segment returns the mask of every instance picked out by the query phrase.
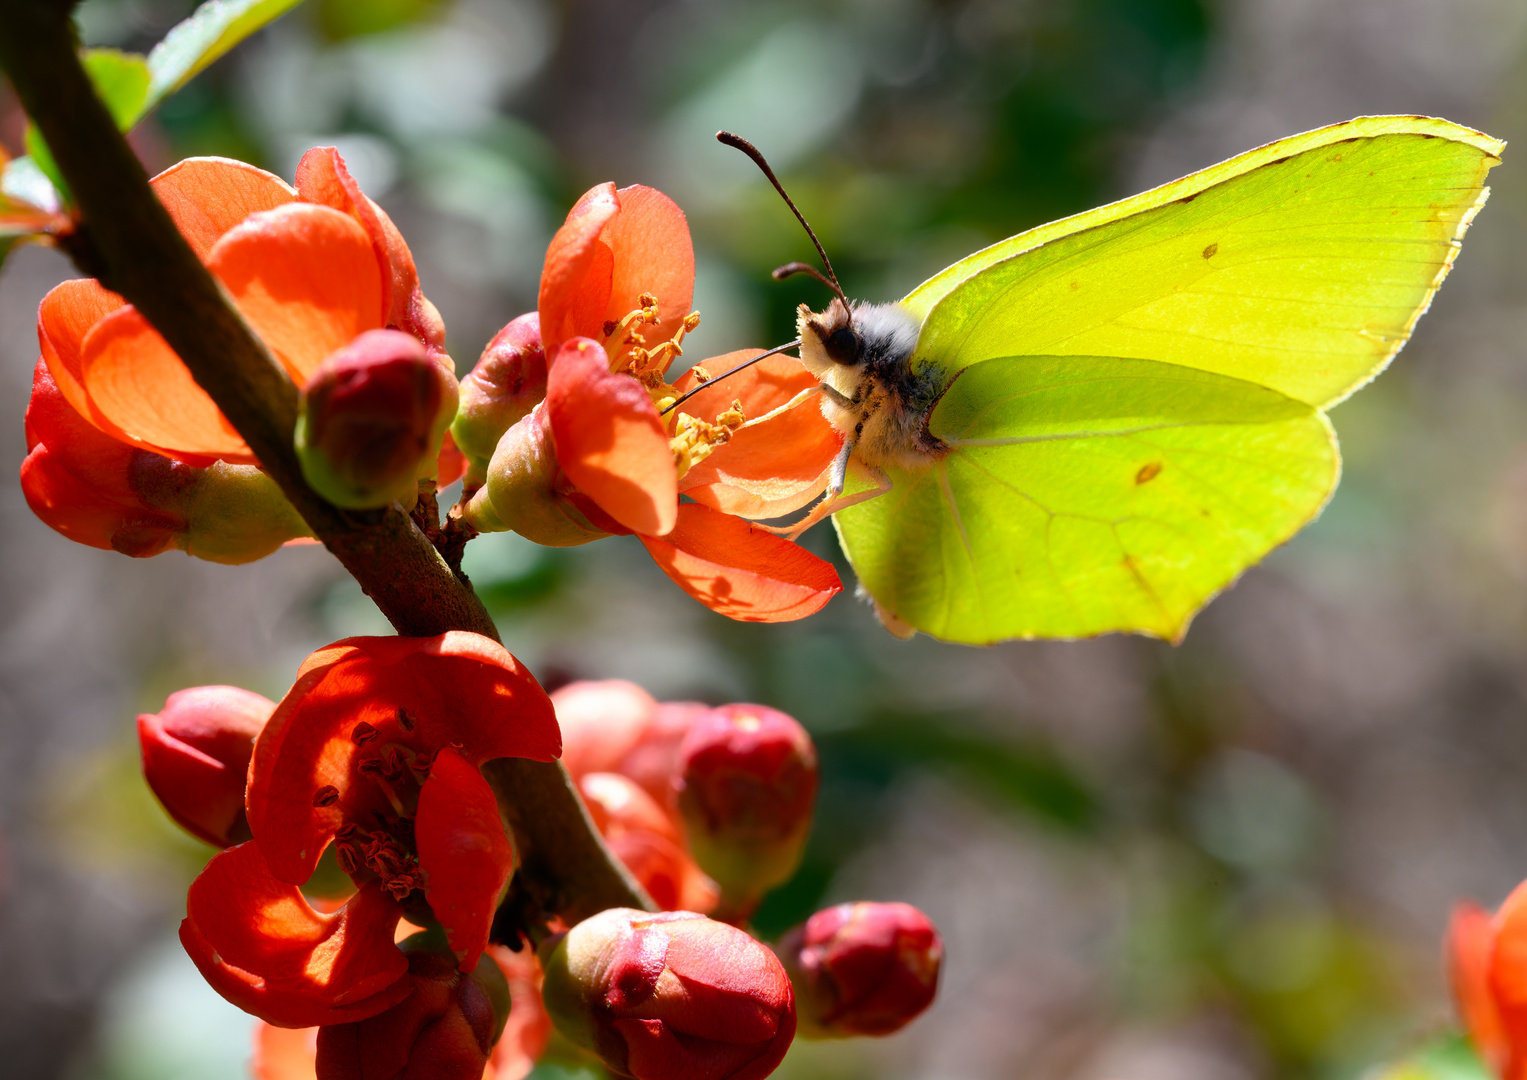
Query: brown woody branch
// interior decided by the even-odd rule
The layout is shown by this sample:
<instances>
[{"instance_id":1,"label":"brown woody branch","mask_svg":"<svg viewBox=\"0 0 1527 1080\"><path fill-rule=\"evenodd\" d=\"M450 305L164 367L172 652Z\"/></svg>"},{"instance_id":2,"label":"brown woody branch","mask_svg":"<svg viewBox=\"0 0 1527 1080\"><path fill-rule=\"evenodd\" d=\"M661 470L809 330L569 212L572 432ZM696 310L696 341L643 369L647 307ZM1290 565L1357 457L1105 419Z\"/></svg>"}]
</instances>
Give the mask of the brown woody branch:
<instances>
[{"instance_id":1,"label":"brown woody branch","mask_svg":"<svg viewBox=\"0 0 1527 1080\"><path fill-rule=\"evenodd\" d=\"M403 636L434 636L450 630L469 630L498 640L497 630L476 594L456 575L412 519L395 506L367 521L344 513L311 490L302 477L292 444L298 390L187 244L148 184L148 176L93 89L79 58L68 3L61 0L0 0L0 59L26 111L45 138L78 208L79 228L66 247L83 270L136 306L182 359L325 546L338 558ZM541 884L570 922L611 906L651 907L650 902L604 846L561 765L506 759L486 769L522 845L526 871L544 878Z\"/></svg>"}]
</instances>

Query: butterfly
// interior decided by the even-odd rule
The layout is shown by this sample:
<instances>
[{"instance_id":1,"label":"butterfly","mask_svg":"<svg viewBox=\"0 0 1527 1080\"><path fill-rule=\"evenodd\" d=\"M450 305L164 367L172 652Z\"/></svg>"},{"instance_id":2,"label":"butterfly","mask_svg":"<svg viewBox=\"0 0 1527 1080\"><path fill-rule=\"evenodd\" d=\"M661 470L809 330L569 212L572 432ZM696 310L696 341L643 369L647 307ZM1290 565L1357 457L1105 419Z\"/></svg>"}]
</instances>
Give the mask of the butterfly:
<instances>
[{"instance_id":1,"label":"butterfly","mask_svg":"<svg viewBox=\"0 0 1527 1080\"><path fill-rule=\"evenodd\" d=\"M1142 194L1018 234L956 262L892 304L849 303L833 277L795 263L775 273L810 271L838 293L823 312L799 309L800 358L821 382L822 411L845 439L825 497L801 526L831 514L843 551L887 629L975 645L1016 638L1077 638L1124 630L1178 642L1202 606L1318 515L1337 487L1341 455L1326 411L1378 375L1405 343L1451 266L1468 225L1489 195L1483 181L1504 148L1501 141L1444 120L1413 116L1364 117L1280 140Z\"/></svg>"}]
</instances>

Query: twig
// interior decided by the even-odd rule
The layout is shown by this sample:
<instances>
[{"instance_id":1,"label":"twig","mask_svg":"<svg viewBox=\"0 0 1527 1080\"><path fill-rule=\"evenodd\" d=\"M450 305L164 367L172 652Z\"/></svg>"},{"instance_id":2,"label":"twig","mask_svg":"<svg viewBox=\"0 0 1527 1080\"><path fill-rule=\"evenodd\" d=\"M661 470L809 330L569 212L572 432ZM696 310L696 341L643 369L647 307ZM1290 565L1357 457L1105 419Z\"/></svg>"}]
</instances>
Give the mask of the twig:
<instances>
[{"instance_id":1,"label":"twig","mask_svg":"<svg viewBox=\"0 0 1527 1080\"><path fill-rule=\"evenodd\" d=\"M27 112L42 133L76 200L82 223L68 248L86 271L136 306L180 357L318 537L356 579L401 635L434 636L450 630L470 630L497 640L497 630L478 597L458 577L408 515L393 507L374 523L356 522L318 496L303 480L292 444L298 391L260 339L248 327L218 283L185 242L150 187L146 173L97 96L79 59L67 2L59 0L0 0L0 60ZM562 766L510 759L490 764L486 770L516 831L529 871L544 875L571 920L611 906L651 907L650 901L603 845Z\"/></svg>"}]
</instances>

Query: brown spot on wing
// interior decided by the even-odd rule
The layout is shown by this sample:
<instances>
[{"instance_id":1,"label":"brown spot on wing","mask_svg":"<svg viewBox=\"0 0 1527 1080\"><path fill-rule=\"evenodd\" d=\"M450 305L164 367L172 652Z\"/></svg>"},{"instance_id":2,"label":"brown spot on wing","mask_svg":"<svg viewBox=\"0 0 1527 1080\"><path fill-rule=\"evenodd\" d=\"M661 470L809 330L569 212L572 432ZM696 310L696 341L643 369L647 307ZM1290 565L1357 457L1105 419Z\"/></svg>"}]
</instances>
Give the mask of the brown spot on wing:
<instances>
[{"instance_id":1,"label":"brown spot on wing","mask_svg":"<svg viewBox=\"0 0 1527 1080\"><path fill-rule=\"evenodd\" d=\"M1205 259L1211 259L1218 251L1218 245L1216 241L1203 249L1202 256Z\"/></svg>"},{"instance_id":2,"label":"brown spot on wing","mask_svg":"<svg viewBox=\"0 0 1527 1080\"><path fill-rule=\"evenodd\" d=\"M1156 477L1162 470L1163 466L1161 462L1157 461L1152 461L1141 467L1136 474L1134 482L1138 485L1143 485Z\"/></svg>"}]
</instances>

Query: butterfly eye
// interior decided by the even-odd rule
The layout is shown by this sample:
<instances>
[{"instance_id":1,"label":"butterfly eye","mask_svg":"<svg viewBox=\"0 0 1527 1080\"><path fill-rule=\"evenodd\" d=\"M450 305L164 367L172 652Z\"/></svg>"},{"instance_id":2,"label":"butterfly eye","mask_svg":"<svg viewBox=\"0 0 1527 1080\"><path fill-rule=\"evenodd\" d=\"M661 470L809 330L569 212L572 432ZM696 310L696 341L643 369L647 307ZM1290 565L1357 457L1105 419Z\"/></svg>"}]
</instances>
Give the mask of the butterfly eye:
<instances>
[{"instance_id":1,"label":"butterfly eye","mask_svg":"<svg viewBox=\"0 0 1527 1080\"><path fill-rule=\"evenodd\" d=\"M841 364L850 365L858 362L862 342L859 334L851 328L843 327L832 332L824 342L825 349L831 359Z\"/></svg>"}]
</instances>

